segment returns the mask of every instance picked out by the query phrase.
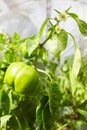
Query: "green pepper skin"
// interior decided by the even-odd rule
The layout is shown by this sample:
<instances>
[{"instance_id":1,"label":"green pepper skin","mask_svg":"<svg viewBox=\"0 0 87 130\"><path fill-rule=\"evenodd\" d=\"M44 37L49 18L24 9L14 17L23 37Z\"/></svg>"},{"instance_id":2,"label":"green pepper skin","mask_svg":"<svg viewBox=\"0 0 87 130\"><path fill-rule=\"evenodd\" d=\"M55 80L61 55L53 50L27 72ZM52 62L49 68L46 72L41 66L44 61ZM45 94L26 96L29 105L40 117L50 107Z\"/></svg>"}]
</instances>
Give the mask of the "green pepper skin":
<instances>
[{"instance_id":1,"label":"green pepper skin","mask_svg":"<svg viewBox=\"0 0 87 130\"><path fill-rule=\"evenodd\" d=\"M39 92L40 86L40 78L38 72L31 66L24 64L26 63L20 62L15 62L11 64L6 71L4 79L5 83L9 84L8 85L13 87L15 92L19 94L24 95L34 96Z\"/></svg>"}]
</instances>

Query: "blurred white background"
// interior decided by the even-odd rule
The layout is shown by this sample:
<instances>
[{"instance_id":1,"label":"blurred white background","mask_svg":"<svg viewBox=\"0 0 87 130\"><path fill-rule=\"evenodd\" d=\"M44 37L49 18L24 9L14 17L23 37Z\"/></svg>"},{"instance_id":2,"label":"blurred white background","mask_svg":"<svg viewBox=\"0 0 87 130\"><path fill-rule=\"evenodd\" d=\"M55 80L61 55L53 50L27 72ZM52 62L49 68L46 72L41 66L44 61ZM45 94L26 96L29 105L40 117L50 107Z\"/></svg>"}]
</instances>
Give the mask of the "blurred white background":
<instances>
[{"instance_id":1,"label":"blurred white background","mask_svg":"<svg viewBox=\"0 0 87 130\"><path fill-rule=\"evenodd\" d=\"M87 21L87 0L0 0L0 32L6 32L12 34L15 32L19 33L22 37L26 37L35 33L37 33L43 21L47 16L50 17L54 17L55 13L53 10L55 8L58 10L63 11L69 7L72 6L71 10L69 11L74 12L79 16L79 18L84 20ZM76 23L72 20L70 20L66 22L68 23L62 25L66 30L72 33L75 37L78 45L81 49L81 50L85 52L87 44L87 39L83 37L82 36L78 30ZM67 48L62 55L63 58L73 53L73 45L71 41L71 39L69 39L69 44Z\"/></svg>"},{"instance_id":2,"label":"blurred white background","mask_svg":"<svg viewBox=\"0 0 87 130\"><path fill-rule=\"evenodd\" d=\"M26 35L31 35L35 33L36 33L42 22L46 16L46 11L45 7L46 5L45 1L41 0L0 0L0 31L4 31L9 33L12 34L16 31L17 32L23 37L28 36Z\"/></svg>"}]
</instances>

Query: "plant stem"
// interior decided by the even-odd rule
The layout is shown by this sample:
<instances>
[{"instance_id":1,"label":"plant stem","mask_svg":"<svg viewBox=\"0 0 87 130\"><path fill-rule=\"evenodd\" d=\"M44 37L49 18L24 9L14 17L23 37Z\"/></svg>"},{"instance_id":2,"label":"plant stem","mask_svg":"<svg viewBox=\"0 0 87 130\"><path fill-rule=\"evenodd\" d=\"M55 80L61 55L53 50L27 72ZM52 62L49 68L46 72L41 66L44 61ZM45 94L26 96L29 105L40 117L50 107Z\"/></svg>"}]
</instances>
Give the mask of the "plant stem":
<instances>
[{"instance_id":1,"label":"plant stem","mask_svg":"<svg viewBox=\"0 0 87 130\"><path fill-rule=\"evenodd\" d=\"M52 84L52 79L50 75L45 71L40 69L37 69L37 71L43 73L48 76Z\"/></svg>"},{"instance_id":2,"label":"plant stem","mask_svg":"<svg viewBox=\"0 0 87 130\"><path fill-rule=\"evenodd\" d=\"M39 53L40 49L40 47L37 48L37 53L36 53L34 65L36 69L36 65Z\"/></svg>"},{"instance_id":3,"label":"plant stem","mask_svg":"<svg viewBox=\"0 0 87 130\"><path fill-rule=\"evenodd\" d=\"M69 34L72 38L74 43L74 47L75 49L77 45L76 44L75 38L74 37L71 33L67 32L67 34Z\"/></svg>"},{"instance_id":4,"label":"plant stem","mask_svg":"<svg viewBox=\"0 0 87 130\"><path fill-rule=\"evenodd\" d=\"M43 45L44 47L44 45L50 38L50 36L41 43L43 44L40 44L41 49Z\"/></svg>"}]
</instances>

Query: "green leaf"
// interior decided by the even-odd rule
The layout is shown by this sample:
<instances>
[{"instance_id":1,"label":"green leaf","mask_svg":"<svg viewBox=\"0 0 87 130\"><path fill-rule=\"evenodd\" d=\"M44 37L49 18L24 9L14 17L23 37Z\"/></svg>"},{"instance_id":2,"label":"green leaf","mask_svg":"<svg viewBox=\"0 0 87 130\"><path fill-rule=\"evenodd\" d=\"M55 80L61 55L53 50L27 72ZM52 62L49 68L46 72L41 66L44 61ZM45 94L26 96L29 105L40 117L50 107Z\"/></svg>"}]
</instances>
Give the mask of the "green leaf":
<instances>
[{"instance_id":1,"label":"green leaf","mask_svg":"<svg viewBox=\"0 0 87 130\"><path fill-rule=\"evenodd\" d=\"M42 60L45 65L47 65L48 59L48 50L47 52L46 47L45 49L44 47L40 49L39 56Z\"/></svg>"},{"instance_id":2,"label":"green leaf","mask_svg":"<svg viewBox=\"0 0 87 130\"><path fill-rule=\"evenodd\" d=\"M39 45L39 41L38 38L34 38L36 39L28 39L27 42L26 47L27 45L28 52L29 57L38 46Z\"/></svg>"},{"instance_id":3,"label":"green leaf","mask_svg":"<svg viewBox=\"0 0 87 130\"><path fill-rule=\"evenodd\" d=\"M87 36L87 23L83 20L79 19L77 14L73 13L68 13L69 16L73 18L76 22L78 26L80 31L83 35Z\"/></svg>"},{"instance_id":4,"label":"green leaf","mask_svg":"<svg viewBox=\"0 0 87 130\"><path fill-rule=\"evenodd\" d=\"M60 96L62 96L60 91L58 83L53 82L55 83L50 84L49 89L49 108L52 116L54 119L57 114L58 110L58 109L60 105L60 101L62 97Z\"/></svg>"},{"instance_id":5,"label":"green leaf","mask_svg":"<svg viewBox=\"0 0 87 130\"><path fill-rule=\"evenodd\" d=\"M6 128L9 128L11 130L19 130L19 125L17 120L18 119L13 116L15 115L12 115L12 116L8 121L6 125ZM21 129L20 128L20 130L21 130Z\"/></svg>"},{"instance_id":6,"label":"green leaf","mask_svg":"<svg viewBox=\"0 0 87 130\"><path fill-rule=\"evenodd\" d=\"M20 39L20 35L17 33L15 31L12 37L12 43L18 43Z\"/></svg>"},{"instance_id":7,"label":"green leaf","mask_svg":"<svg viewBox=\"0 0 87 130\"><path fill-rule=\"evenodd\" d=\"M74 19L78 18L78 15L74 13L69 13L67 12L68 15Z\"/></svg>"},{"instance_id":8,"label":"green leaf","mask_svg":"<svg viewBox=\"0 0 87 130\"><path fill-rule=\"evenodd\" d=\"M2 93L1 101L2 111L5 115L8 115L10 112L10 102L9 98L8 93L3 90Z\"/></svg>"},{"instance_id":9,"label":"green leaf","mask_svg":"<svg viewBox=\"0 0 87 130\"><path fill-rule=\"evenodd\" d=\"M26 125L24 126L28 127L27 126L31 128L31 130L35 127L34 126L36 115L36 109L38 102L37 98L35 97L25 97L24 99L23 97L23 101L22 99L20 103L21 113L20 112L21 116L24 116L21 118L24 118ZM20 116L20 115L19 114L19 116Z\"/></svg>"},{"instance_id":10,"label":"green leaf","mask_svg":"<svg viewBox=\"0 0 87 130\"><path fill-rule=\"evenodd\" d=\"M8 50L4 53L4 57L7 63L10 63L15 61L15 53L11 52L13 51Z\"/></svg>"},{"instance_id":11,"label":"green leaf","mask_svg":"<svg viewBox=\"0 0 87 130\"><path fill-rule=\"evenodd\" d=\"M47 44L48 48L53 55L58 58L60 58L60 53L66 48L67 44L68 36L65 30L61 30L60 33L56 34L53 35L52 38L47 41Z\"/></svg>"},{"instance_id":12,"label":"green leaf","mask_svg":"<svg viewBox=\"0 0 87 130\"><path fill-rule=\"evenodd\" d=\"M51 59L49 62L49 68L50 74L52 71L52 75L54 73L55 74L56 69L58 65L58 63L56 63L55 59Z\"/></svg>"},{"instance_id":13,"label":"green leaf","mask_svg":"<svg viewBox=\"0 0 87 130\"><path fill-rule=\"evenodd\" d=\"M39 128L42 128L43 126L42 115L42 111L41 104L39 104L36 109L36 122Z\"/></svg>"},{"instance_id":14,"label":"green leaf","mask_svg":"<svg viewBox=\"0 0 87 130\"><path fill-rule=\"evenodd\" d=\"M79 108L78 107L77 112L78 112L85 118L87 119L87 111L83 110Z\"/></svg>"},{"instance_id":15,"label":"green leaf","mask_svg":"<svg viewBox=\"0 0 87 130\"><path fill-rule=\"evenodd\" d=\"M1 129L5 124L6 126L7 121L11 118L11 115L4 115L6 116L2 116L0 120L1 120Z\"/></svg>"},{"instance_id":16,"label":"green leaf","mask_svg":"<svg viewBox=\"0 0 87 130\"><path fill-rule=\"evenodd\" d=\"M81 65L81 53L78 47L76 45L75 50L75 52L74 59L71 71L70 72L70 79L72 91L72 94L74 94L76 90L78 82L77 79L77 77L79 73Z\"/></svg>"},{"instance_id":17,"label":"green leaf","mask_svg":"<svg viewBox=\"0 0 87 130\"><path fill-rule=\"evenodd\" d=\"M4 33L0 33L0 44L3 44L1 45L8 43L10 43L11 39L9 35L10 34Z\"/></svg>"},{"instance_id":18,"label":"green leaf","mask_svg":"<svg viewBox=\"0 0 87 130\"><path fill-rule=\"evenodd\" d=\"M45 105L46 105L48 101L48 97L44 96L41 98L41 100L39 104L36 109L36 120L37 126L41 129L42 129L44 122L43 118L44 114L43 116L43 111L45 107Z\"/></svg>"},{"instance_id":19,"label":"green leaf","mask_svg":"<svg viewBox=\"0 0 87 130\"><path fill-rule=\"evenodd\" d=\"M52 27L49 28L46 32L46 38L49 39L51 38L53 33L54 33L55 29L55 26L51 25Z\"/></svg>"},{"instance_id":20,"label":"green leaf","mask_svg":"<svg viewBox=\"0 0 87 130\"><path fill-rule=\"evenodd\" d=\"M49 105L47 104L44 108L42 112L42 116L43 124L43 129L46 130L50 130L54 122L54 120L51 116L50 110L49 109Z\"/></svg>"},{"instance_id":21,"label":"green leaf","mask_svg":"<svg viewBox=\"0 0 87 130\"><path fill-rule=\"evenodd\" d=\"M0 33L0 44L5 42L4 38L4 34Z\"/></svg>"},{"instance_id":22,"label":"green leaf","mask_svg":"<svg viewBox=\"0 0 87 130\"><path fill-rule=\"evenodd\" d=\"M44 22L43 22L41 26L38 34L38 38L40 39L40 37L41 37L46 26L48 21L49 21L50 18L46 18Z\"/></svg>"},{"instance_id":23,"label":"green leaf","mask_svg":"<svg viewBox=\"0 0 87 130\"><path fill-rule=\"evenodd\" d=\"M78 25L80 31L83 35L87 36L87 23L85 21L78 19L76 19L76 21Z\"/></svg>"},{"instance_id":24,"label":"green leaf","mask_svg":"<svg viewBox=\"0 0 87 130\"><path fill-rule=\"evenodd\" d=\"M20 38L20 43L28 42L26 41L29 39L34 40L36 37L35 33L33 36L21 39Z\"/></svg>"},{"instance_id":25,"label":"green leaf","mask_svg":"<svg viewBox=\"0 0 87 130\"><path fill-rule=\"evenodd\" d=\"M19 99L18 95L15 94L13 90L10 90L9 94L8 94L10 102L10 107L11 111L17 108L19 103L20 97Z\"/></svg>"},{"instance_id":26,"label":"green leaf","mask_svg":"<svg viewBox=\"0 0 87 130\"><path fill-rule=\"evenodd\" d=\"M84 123L84 121L77 121L75 124L74 128L76 129L74 130L87 130L87 123Z\"/></svg>"},{"instance_id":27,"label":"green leaf","mask_svg":"<svg viewBox=\"0 0 87 130\"><path fill-rule=\"evenodd\" d=\"M81 53L78 47L76 47L75 52L73 64L72 69L72 73L73 73L75 78L77 78L81 65Z\"/></svg>"},{"instance_id":28,"label":"green leaf","mask_svg":"<svg viewBox=\"0 0 87 130\"><path fill-rule=\"evenodd\" d=\"M15 117L19 126L19 129L22 130L26 130L26 129L28 126L25 118L24 117L22 110L19 108L17 108L13 110L12 113Z\"/></svg>"},{"instance_id":29,"label":"green leaf","mask_svg":"<svg viewBox=\"0 0 87 130\"><path fill-rule=\"evenodd\" d=\"M3 72L1 71L5 72L9 64L6 62L5 63L2 59L2 61L0 61L0 71ZM0 74L2 77L3 80L3 75L2 74L4 73Z\"/></svg>"}]
</instances>

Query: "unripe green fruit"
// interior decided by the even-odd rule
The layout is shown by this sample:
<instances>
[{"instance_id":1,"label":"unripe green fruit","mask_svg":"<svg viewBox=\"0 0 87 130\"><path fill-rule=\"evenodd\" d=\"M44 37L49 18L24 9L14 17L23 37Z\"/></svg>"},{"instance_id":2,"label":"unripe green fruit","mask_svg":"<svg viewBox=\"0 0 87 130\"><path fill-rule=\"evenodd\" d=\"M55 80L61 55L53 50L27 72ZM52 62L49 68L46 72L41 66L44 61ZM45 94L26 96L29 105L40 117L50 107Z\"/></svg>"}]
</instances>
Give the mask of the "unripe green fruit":
<instances>
[{"instance_id":1,"label":"unripe green fruit","mask_svg":"<svg viewBox=\"0 0 87 130\"><path fill-rule=\"evenodd\" d=\"M4 80L6 84L7 83L9 85L14 87L14 91L19 94L24 95L34 96L39 92L40 86L40 78L38 72L31 66L29 66L22 62L15 62L11 64L8 68L5 74Z\"/></svg>"}]
</instances>

